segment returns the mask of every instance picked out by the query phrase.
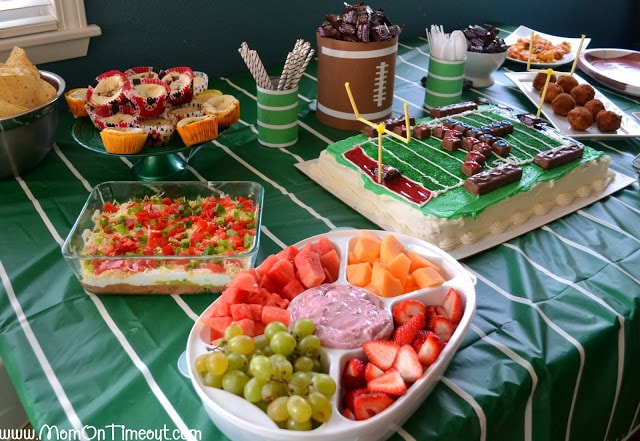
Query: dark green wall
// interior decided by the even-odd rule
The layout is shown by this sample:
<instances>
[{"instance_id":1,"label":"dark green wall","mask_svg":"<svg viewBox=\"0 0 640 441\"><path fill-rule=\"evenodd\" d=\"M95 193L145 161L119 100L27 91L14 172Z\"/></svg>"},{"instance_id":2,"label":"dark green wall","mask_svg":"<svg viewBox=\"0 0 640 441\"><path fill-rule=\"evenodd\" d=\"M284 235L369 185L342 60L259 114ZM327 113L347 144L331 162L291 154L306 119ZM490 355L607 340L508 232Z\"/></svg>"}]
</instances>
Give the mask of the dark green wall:
<instances>
[{"instance_id":1,"label":"dark green wall","mask_svg":"<svg viewBox=\"0 0 640 441\"><path fill-rule=\"evenodd\" d=\"M91 40L88 56L39 66L62 75L66 79L68 88L86 86L93 77L106 70L127 68L140 65L163 67L187 65L216 77L247 69L237 50L244 40L261 55L265 65L281 67L288 51L299 37L315 44L315 29L322 23L325 13L342 12L344 2L273 0L269 1L171 0L137 1L115 0L87 0L86 7L88 22L102 27L102 35ZM578 38L583 33L592 38L591 47L616 47L635 48L638 44L638 0L552 0L518 1L496 0L492 1L462 0L439 1L431 0L397 0L368 2L373 9L382 8L393 22L405 26L400 40L425 36L425 26L442 23L447 31L469 25L489 22L523 24L545 33Z\"/></svg>"}]
</instances>

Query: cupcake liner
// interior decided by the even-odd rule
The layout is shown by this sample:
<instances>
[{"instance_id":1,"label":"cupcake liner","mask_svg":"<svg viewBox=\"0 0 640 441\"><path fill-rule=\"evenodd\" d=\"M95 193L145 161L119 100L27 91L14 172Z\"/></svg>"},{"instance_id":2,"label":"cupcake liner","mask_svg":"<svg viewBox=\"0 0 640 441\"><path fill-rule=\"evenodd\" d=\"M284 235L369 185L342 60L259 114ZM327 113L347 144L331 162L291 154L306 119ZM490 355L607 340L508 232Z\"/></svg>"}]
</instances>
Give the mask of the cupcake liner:
<instances>
[{"instance_id":1,"label":"cupcake liner","mask_svg":"<svg viewBox=\"0 0 640 441\"><path fill-rule=\"evenodd\" d=\"M163 71L160 78L170 86L170 92L168 100L170 104L177 105L189 103L193 97L193 82L194 74L192 69L188 67L173 67Z\"/></svg>"},{"instance_id":2,"label":"cupcake liner","mask_svg":"<svg viewBox=\"0 0 640 441\"><path fill-rule=\"evenodd\" d=\"M134 127L137 123L139 116L135 108L130 105L121 105L115 104L93 108L88 102L85 107L92 122L98 130L102 130L108 127L118 127L122 128L127 127Z\"/></svg>"},{"instance_id":3,"label":"cupcake liner","mask_svg":"<svg viewBox=\"0 0 640 441\"><path fill-rule=\"evenodd\" d=\"M240 103L238 99L233 96L228 94L218 96L214 96L203 103L202 107L205 115L210 114L215 115L217 118L219 127L229 127L240 119Z\"/></svg>"},{"instance_id":4,"label":"cupcake liner","mask_svg":"<svg viewBox=\"0 0 640 441\"><path fill-rule=\"evenodd\" d=\"M151 78L152 79L160 79L161 69L156 68L149 66L137 66L128 69L124 71L125 76L131 81L135 79Z\"/></svg>"},{"instance_id":5,"label":"cupcake liner","mask_svg":"<svg viewBox=\"0 0 640 441\"><path fill-rule=\"evenodd\" d=\"M126 104L127 100L125 92L130 86L129 81L123 72L116 70L112 70L103 73L96 77L87 89L87 93L86 100L95 108L113 105L114 104Z\"/></svg>"},{"instance_id":6,"label":"cupcake liner","mask_svg":"<svg viewBox=\"0 0 640 441\"><path fill-rule=\"evenodd\" d=\"M178 122L176 130L186 146L190 146L212 140L218 137L218 127L217 118L212 115L205 115L205 116L185 118Z\"/></svg>"},{"instance_id":7,"label":"cupcake liner","mask_svg":"<svg viewBox=\"0 0 640 441\"><path fill-rule=\"evenodd\" d=\"M191 105L197 105L201 107L204 102L213 97L223 95L223 92L217 89L208 89L200 92L195 93L191 101Z\"/></svg>"},{"instance_id":8,"label":"cupcake liner","mask_svg":"<svg viewBox=\"0 0 640 441\"><path fill-rule=\"evenodd\" d=\"M150 118L141 118L136 126L142 129L147 133L147 144L154 146L162 146L169 143L175 131L176 123L175 117L166 113L158 117Z\"/></svg>"},{"instance_id":9,"label":"cupcake liner","mask_svg":"<svg viewBox=\"0 0 640 441\"><path fill-rule=\"evenodd\" d=\"M199 71L194 71L193 87L194 91L194 95L195 95L208 89L208 82L209 81L208 76L205 72Z\"/></svg>"},{"instance_id":10,"label":"cupcake liner","mask_svg":"<svg viewBox=\"0 0 640 441\"><path fill-rule=\"evenodd\" d=\"M138 78L130 81L131 87L126 90L126 95L128 99L138 112L141 117L152 117L160 115L166 110L168 103L168 98L170 91L168 84L160 79L146 78ZM158 86L162 87L162 93L151 96L147 93L153 86Z\"/></svg>"},{"instance_id":11,"label":"cupcake liner","mask_svg":"<svg viewBox=\"0 0 640 441\"><path fill-rule=\"evenodd\" d=\"M71 113L76 117L81 117L88 116L88 113L85 107L86 103L87 88L75 88L67 91L64 95L68 106Z\"/></svg>"},{"instance_id":12,"label":"cupcake liner","mask_svg":"<svg viewBox=\"0 0 640 441\"><path fill-rule=\"evenodd\" d=\"M116 127L108 127L100 132L100 135L106 151L113 154L137 154L142 150L147 139L147 134L141 129L128 127L124 128Z\"/></svg>"}]
</instances>

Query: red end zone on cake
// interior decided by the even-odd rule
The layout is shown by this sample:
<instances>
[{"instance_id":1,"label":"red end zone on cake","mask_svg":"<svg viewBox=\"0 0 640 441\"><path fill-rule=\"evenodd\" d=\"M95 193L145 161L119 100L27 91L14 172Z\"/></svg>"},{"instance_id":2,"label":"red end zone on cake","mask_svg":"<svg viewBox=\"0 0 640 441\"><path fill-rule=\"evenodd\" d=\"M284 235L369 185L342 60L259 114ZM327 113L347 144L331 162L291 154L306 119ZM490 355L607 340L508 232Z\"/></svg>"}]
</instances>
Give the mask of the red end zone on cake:
<instances>
[{"instance_id":1,"label":"red end zone on cake","mask_svg":"<svg viewBox=\"0 0 640 441\"><path fill-rule=\"evenodd\" d=\"M529 115L519 116L496 106L479 106L474 103L466 102L444 108L433 109L430 117L411 122L412 140L408 143L400 142L389 136L384 136L382 146L383 179L378 183L378 139L364 129L362 133L328 146L317 159L298 164L298 168L341 200L384 229L409 234L427 241L447 251L457 258L463 258L503 242L572 212L633 182L631 178L615 174L609 167L610 157L563 135ZM395 118L383 122L392 131L404 123L404 118Z\"/></svg>"}]
</instances>

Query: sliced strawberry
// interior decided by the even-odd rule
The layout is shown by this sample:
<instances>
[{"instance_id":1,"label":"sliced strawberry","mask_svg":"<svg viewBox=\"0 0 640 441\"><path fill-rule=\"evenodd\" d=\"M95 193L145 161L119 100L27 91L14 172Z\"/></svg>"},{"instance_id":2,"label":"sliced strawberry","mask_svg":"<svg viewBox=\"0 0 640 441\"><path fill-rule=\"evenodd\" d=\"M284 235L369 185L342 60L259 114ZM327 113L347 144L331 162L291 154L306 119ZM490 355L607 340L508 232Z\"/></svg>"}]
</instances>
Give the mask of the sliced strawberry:
<instances>
[{"instance_id":1,"label":"sliced strawberry","mask_svg":"<svg viewBox=\"0 0 640 441\"><path fill-rule=\"evenodd\" d=\"M359 395L354 399L354 414L356 420L364 420L374 416L389 407L394 401L394 399L385 393L378 392L374 393L367 393Z\"/></svg>"},{"instance_id":2,"label":"sliced strawberry","mask_svg":"<svg viewBox=\"0 0 640 441\"><path fill-rule=\"evenodd\" d=\"M381 375L373 379L367 383L367 389L372 392L383 392L391 396L397 397L403 395L407 390L407 385L405 382L398 369L392 367L388 369Z\"/></svg>"},{"instance_id":3,"label":"sliced strawberry","mask_svg":"<svg viewBox=\"0 0 640 441\"><path fill-rule=\"evenodd\" d=\"M390 368L392 365L400 346L392 341L384 340L371 340L364 343L362 346L370 362L374 363L378 367L384 371Z\"/></svg>"},{"instance_id":4,"label":"sliced strawberry","mask_svg":"<svg viewBox=\"0 0 640 441\"><path fill-rule=\"evenodd\" d=\"M427 367L434 363L440 354L444 346L444 343L438 335L430 331L425 331L424 335L419 335L414 342L414 348L417 352L418 358L423 365Z\"/></svg>"},{"instance_id":5,"label":"sliced strawberry","mask_svg":"<svg viewBox=\"0 0 640 441\"><path fill-rule=\"evenodd\" d=\"M400 345L411 344L413 340L419 331L425 327L426 323L425 315L421 313L418 313L412 317L405 323L397 327L394 331L392 336L392 340L396 343Z\"/></svg>"},{"instance_id":6,"label":"sliced strawberry","mask_svg":"<svg viewBox=\"0 0 640 441\"><path fill-rule=\"evenodd\" d=\"M399 326L407 322L412 317L419 313L421 313L426 316L426 308L425 304L418 300L414 299L405 299L400 302L393 307L392 313L396 326Z\"/></svg>"},{"instance_id":7,"label":"sliced strawberry","mask_svg":"<svg viewBox=\"0 0 640 441\"><path fill-rule=\"evenodd\" d=\"M364 375L365 380L367 383L374 378L375 378L381 375L384 371L379 368L374 364L370 362L366 364Z\"/></svg>"},{"instance_id":8,"label":"sliced strawberry","mask_svg":"<svg viewBox=\"0 0 640 441\"><path fill-rule=\"evenodd\" d=\"M445 309L443 305L438 305L434 306L434 315L437 315L448 316L447 310Z\"/></svg>"},{"instance_id":9,"label":"sliced strawberry","mask_svg":"<svg viewBox=\"0 0 640 441\"><path fill-rule=\"evenodd\" d=\"M451 287L447 293L444 300L442 305L447 312L448 317L452 323L457 324L459 323L462 317L464 310L463 301L461 295L457 292L455 288Z\"/></svg>"},{"instance_id":10,"label":"sliced strawberry","mask_svg":"<svg viewBox=\"0 0 640 441\"><path fill-rule=\"evenodd\" d=\"M434 316L430 321L427 328L432 331L440 337L445 343L449 341L452 335L455 330L455 325L450 321L448 317L442 316Z\"/></svg>"},{"instance_id":11,"label":"sliced strawberry","mask_svg":"<svg viewBox=\"0 0 640 441\"><path fill-rule=\"evenodd\" d=\"M394 362L393 367L396 368L406 383L412 383L418 380L423 375L423 367L414 348L409 343L401 346Z\"/></svg>"},{"instance_id":12,"label":"sliced strawberry","mask_svg":"<svg viewBox=\"0 0 640 441\"><path fill-rule=\"evenodd\" d=\"M351 409L343 409L342 411L342 415L346 418L352 420L356 420L356 417L354 413Z\"/></svg>"},{"instance_id":13,"label":"sliced strawberry","mask_svg":"<svg viewBox=\"0 0 640 441\"><path fill-rule=\"evenodd\" d=\"M365 387L366 383L364 375L367 362L357 358L350 358L347 362L343 371L342 379L344 387L348 389L355 389Z\"/></svg>"},{"instance_id":14,"label":"sliced strawberry","mask_svg":"<svg viewBox=\"0 0 640 441\"><path fill-rule=\"evenodd\" d=\"M436 307L432 305L427 305L426 307L426 311L425 315L426 323L428 323L432 317L438 315L436 311Z\"/></svg>"},{"instance_id":15,"label":"sliced strawberry","mask_svg":"<svg viewBox=\"0 0 640 441\"><path fill-rule=\"evenodd\" d=\"M371 393L366 387L363 388L353 389L346 392L342 398L342 405L343 409L348 409L355 413L355 408L354 403L355 397L362 394Z\"/></svg>"}]
</instances>

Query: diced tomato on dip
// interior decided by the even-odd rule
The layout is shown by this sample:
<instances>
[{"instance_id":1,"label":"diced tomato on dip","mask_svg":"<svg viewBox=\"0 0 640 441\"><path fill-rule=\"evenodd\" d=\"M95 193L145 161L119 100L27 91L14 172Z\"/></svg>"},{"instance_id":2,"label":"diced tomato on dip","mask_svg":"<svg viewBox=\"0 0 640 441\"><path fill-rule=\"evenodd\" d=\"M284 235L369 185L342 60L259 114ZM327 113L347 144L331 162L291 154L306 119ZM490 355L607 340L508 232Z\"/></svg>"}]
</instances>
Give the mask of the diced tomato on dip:
<instances>
[{"instance_id":1,"label":"diced tomato on dip","mask_svg":"<svg viewBox=\"0 0 640 441\"><path fill-rule=\"evenodd\" d=\"M104 203L101 211L94 213L94 230L85 232L85 246L81 254L88 256L185 256L185 264L197 265L188 256L202 256L233 255L247 252L253 245L256 233L256 220L257 208L253 200L241 197L233 198L229 196L217 197L197 197L193 199L152 196L120 203L109 201ZM153 265L152 260L110 260L94 259L94 271L98 274L109 269L132 271L144 270L145 265ZM221 264L219 268L210 261L205 263L212 272L225 271Z\"/></svg>"}]
</instances>

